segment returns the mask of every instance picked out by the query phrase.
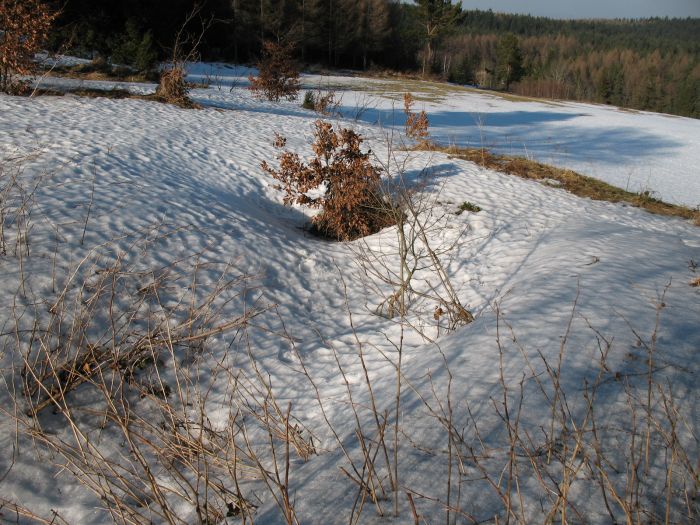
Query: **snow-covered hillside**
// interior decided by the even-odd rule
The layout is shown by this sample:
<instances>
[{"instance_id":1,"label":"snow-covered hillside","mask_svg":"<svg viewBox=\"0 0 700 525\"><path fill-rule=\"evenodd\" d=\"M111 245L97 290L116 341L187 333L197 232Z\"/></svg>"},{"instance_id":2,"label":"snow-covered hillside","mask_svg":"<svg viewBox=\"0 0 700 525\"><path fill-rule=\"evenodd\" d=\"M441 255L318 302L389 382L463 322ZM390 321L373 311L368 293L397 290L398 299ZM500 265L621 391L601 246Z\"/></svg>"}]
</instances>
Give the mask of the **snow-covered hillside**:
<instances>
[{"instance_id":1,"label":"snow-covered hillside","mask_svg":"<svg viewBox=\"0 0 700 525\"><path fill-rule=\"evenodd\" d=\"M439 523L607 523L635 518L685 523L697 519L700 288L688 286L700 273L700 228L687 221L652 215L638 208L578 198L564 191L496 172L437 153L401 151L400 81L307 76L303 84L337 88L345 118L333 117L334 125L355 128L391 173L416 189L426 238L416 240L423 257L405 317L377 316L378 307L394 290L383 279L399 273L396 226L354 243L331 243L305 232L308 210L282 206L282 193L259 164L275 160L274 133L287 137L287 148L308 157L316 114L290 102L274 104L253 99L244 86L247 70L196 64L191 78L212 83L191 93L203 110L187 110L149 101L59 97L17 98L0 95L0 153L3 183L14 173L26 191L12 194L15 202L36 186L20 222L8 222L6 251L0 258L3 389L0 428L0 516L30 522L26 509L49 521L75 523L165 521L249 523ZM514 101L450 87L409 84L430 117L432 137L440 141L489 147L577 170L631 190L649 189L671 202L700 205L700 121L579 104ZM80 361L76 373L90 377L63 398L55 391L37 392L37 398L56 396L58 402L30 418L22 385L31 384L35 356L59 355L63 347L80 348L142 351L129 379L168 385L168 397L153 392L125 400L126 386L111 386L108 368L96 380L93 363ZM443 294L446 275L460 302L475 315L475 321L451 330L435 311ZM189 438L190 450L155 460L145 436L172 446L171 434ZM139 429L152 417L142 442L127 433L130 410ZM156 402L166 397L177 407L171 414ZM466 201L482 211L457 213ZM437 255L444 273L428 255L426 245ZM121 515L115 501L135 510ZM204 464L208 475L191 477Z\"/></svg>"}]
</instances>

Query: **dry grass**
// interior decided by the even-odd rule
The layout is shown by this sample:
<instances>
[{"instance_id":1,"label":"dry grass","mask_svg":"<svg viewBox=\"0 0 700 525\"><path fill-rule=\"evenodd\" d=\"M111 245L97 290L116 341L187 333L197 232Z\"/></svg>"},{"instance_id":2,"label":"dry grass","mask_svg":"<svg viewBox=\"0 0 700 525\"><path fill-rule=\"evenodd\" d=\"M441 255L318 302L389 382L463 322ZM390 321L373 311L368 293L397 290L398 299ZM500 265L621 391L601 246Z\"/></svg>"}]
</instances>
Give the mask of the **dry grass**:
<instances>
[{"instance_id":1,"label":"dry grass","mask_svg":"<svg viewBox=\"0 0 700 525\"><path fill-rule=\"evenodd\" d=\"M192 101L189 97L190 86L186 83L186 72L182 66L178 65L162 73L155 95L155 100L175 105L182 108L191 109L200 107Z\"/></svg>"},{"instance_id":2,"label":"dry grass","mask_svg":"<svg viewBox=\"0 0 700 525\"><path fill-rule=\"evenodd\" d=\"M189 97L183 98L169 98L157 93L153 94L146 94L134 93L122 88L103 89L97 88L82 87L77 89L40 88L34 91L34 96L61 96L70 95L87 98L103 98L116 100L129 99L152 101L167 104L172 104L185 109L201 109L201 106L194 102Z\"/></svg>"},{"instance_id":3,"label":"dry grass","mask_svg":"<svg viewBox=\"0 0 700 525\"><path fill-rule=\"evenodd\" d=\"M137 73L128 68L110 66L104 69L96 69L90 64L59 68L58 66L46 74L48 77L69 78L90 81L115 81L137 83L150 83L158 80L158 76L157 72L143 73Z\"/></svg>"},{"instance_id":4,"label":"dry grass","mask_svg":"<svg viewBox=\"0 0 700 525\"><path fill-rule=\"evenodd\" d=\"M594 178L585 176L570 170L551 166L521 157L495 154L484 148L473 148L443 147L431 143L416 146L416 149L444 152L455 158L470 161L487 168L526 179L540 181L548 185L560 188L581 197L616 203L625 203L632 206L642 208L653 214L677 217L694 221L695 224L700 226L700 212L685 206L667 203L655 198L647 192L637 193L627 191Z\"/></svg>"}]
</instances>

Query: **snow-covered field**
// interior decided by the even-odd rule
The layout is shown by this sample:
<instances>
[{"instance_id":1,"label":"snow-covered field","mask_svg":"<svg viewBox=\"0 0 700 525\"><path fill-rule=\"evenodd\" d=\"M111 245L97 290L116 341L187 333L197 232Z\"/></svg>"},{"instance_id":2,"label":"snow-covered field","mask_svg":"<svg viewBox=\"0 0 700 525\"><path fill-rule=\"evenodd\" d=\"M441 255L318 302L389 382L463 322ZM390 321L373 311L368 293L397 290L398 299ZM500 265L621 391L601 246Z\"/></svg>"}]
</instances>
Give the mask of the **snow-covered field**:
<instances>
[{"instance_id":1,"label":"snow-covered field","mask_svg":"<svg viewBox=\"0 0 700 525\"><path fill-rule=\"evenodd\" d=\"M207 493L217 522L241 523L236 494L248 500L254 523L435 523L449 521L459 523L603 523L638 518L681 523L697 520L700 288L688 286L700 273L700 228L688 222L649 214L636 208L589 200L434 153L401 152L401 82L307 75L304 86L331 86L341 94L344 118L333 122L360 131L381 162L418 189L427 242L440 261L459 301L475 315L475 321L451 332L434 313L447 292L425 250L405 317L377 316L377 307L393 290L374 274L399 273L396 227L352 243L330 243L304 232L308 211L282 206L282 195L259 162L275 160L274 133L287 137L287 148L309 156L315 114L290 101L276 104L255 100L244 87L247 70L195 64L191 78L212 83L191 93L202 110L186 110L148 101L62 97L16 98L0 95L0 155L5 177L19 165L23 182L40 179L25 224L28 243L14 247L16 224L8 221L6 254L0 257L3 388L0 430L0 518L15 521L12 502L54 523L134 522L170 504L174 515L156 515L152 521L202 522L195 503L175 494ZM471 91L410 83L428 114L435 140L490 147L576 170L632 190L649 189L670 202L700 205L700 121L579 104L514 101ZM227 477L217 469L207 490L174 478L172 472L204 461L205 453L145 467L165 495L165 505L146 480L129 490L114 484L116 464L129 465L124 477L136 476L144 443L132 443L109 416L109 397L120 398L122 389L101 397L91 379L34 418L22 415L28 404L20 389L31 367L21 356L60 353L62 338L37 335L49 323L62 334L75 334L76 318L91 319L81 347L114 349L123 309L135 318L121 333L125 350L143 343L131 334L158 327L183 328L180 313L213 296L189 331L213 329L197 348L162 343L162 381L171 387L189 436L205 426L210 450L221 435L240 453ZM147 395L115 408L152 416L165 436L169 426ZM110 492L136 510L128 516L107 513ZM483 211L457 214L463 202L477 204ZM247 315L233 330L218 330L222 323ZM301 443L314 443L309 458L298 452ZM284 515L286 493L295 515ZM154 374L147 364L135 376ZM56 322L58 303L67 313ZM75 85L76 81L49 79L53 83Z\"/></svg>"},{"instance_id":2,"label":"snow-covered field","mask_svg":"<svg viewBox=\"0 0 700 525\"><path fill-rule=\"evenodd\" d=\"M439 143L478 147L484 146L498 152L526 157L595 177L630 191L650 191L663 200L693 207L700 206L700 122L695 119L630 110L623 110L599 105L553 101L536 101L513 97L505 97L459 86L407 80L385 80L336 76L304 75L303 80L304 87L336 90L342 101L340 109L345 116L375 125L400 129L404 122L402 98L404 92L411 91L418 99L417 109L425 109L429 115L432 138ZM192 78L222 86L235 82L239 86L246 85L249 69L213 64L198 64L192 68Z\"/></svg>"}]
</instances>

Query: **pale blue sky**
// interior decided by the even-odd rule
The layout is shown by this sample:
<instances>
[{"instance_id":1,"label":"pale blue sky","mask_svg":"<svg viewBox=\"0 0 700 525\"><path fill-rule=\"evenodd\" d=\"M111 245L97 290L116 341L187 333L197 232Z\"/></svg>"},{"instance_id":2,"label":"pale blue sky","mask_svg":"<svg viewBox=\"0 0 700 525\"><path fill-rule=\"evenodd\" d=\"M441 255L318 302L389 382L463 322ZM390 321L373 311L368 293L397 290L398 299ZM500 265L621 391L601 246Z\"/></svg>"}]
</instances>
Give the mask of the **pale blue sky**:
<instances>
[{"instance_id":1,"label":"pale blue sky","mask_svg":"<svg viewBox=\"0 0 700 525\"><path fill-rule=\"evenodd\" d=\"M465 9L491 9L496 12L501 12L529 14L554 18L643 18L656 16L683 17L700 17L700 0L462 0Z\"/></svg>"}]
</instances>

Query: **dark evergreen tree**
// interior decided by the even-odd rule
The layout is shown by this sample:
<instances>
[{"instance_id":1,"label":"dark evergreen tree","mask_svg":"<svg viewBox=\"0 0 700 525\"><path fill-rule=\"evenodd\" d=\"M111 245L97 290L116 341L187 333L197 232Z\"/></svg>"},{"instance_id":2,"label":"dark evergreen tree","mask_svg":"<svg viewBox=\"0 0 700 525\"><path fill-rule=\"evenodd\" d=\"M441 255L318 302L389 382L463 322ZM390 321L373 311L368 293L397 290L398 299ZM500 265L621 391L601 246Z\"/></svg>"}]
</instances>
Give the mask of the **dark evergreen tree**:
<instances>
[{"instance_id":1,"label":"dark evergreen tree","mask_svg":"<svg viewBox=\"0 0 700 525\"><path fill-rule=\"evenodd\" d=\"M417 8L417 15L423 30L423 36L425 43L425 52L422 62L422 70L423 76L432 67L434 56L434 47L437 39L444 33L455 25L459 21L462 16L461 3L452 4L452 0L416 0Z\"/></svg>"},{"instance_id":2,"label":"dark evergreen tree","mask_svg":"<svg viewBox=\"0 0 700 525\"><path fill-rule=\"evenodd\" d=\"M206 0L200 16L215 19L199 49L203 59L254 63L259 59L262 41L294 42L297 56L307 63L322 62L334 67L368 68L371 63L399 70L434 72L438 63L444 77L463 83L474 82L486 87L506 88L520 94L594 101L693 116L698 116L698 84L700 80L700 19L596 20L565 21L519 15L496 14L490 11L462 11L458 0ZM54 26L49 46L56 50L71 41L70 52L89 58L101 56L145 70L155 57L167 58L176 32L197 0L68 0ZM201 21L193 20L190 31L196 33Z\"/></svg>"},{"instance_id":3,"label":"dark evergreen tree","mask_svg":"<svg viewBox=\"0 0 700 525\"><path fill-rule=\"evenodd\" d=\"M498 44L497 51L497 57L496 76L500 87L508 91L511 83L517 81L522 77L523 71L523 61L518 39L514 34L508 33L501 38Z\"/></svg>"}]
</instances>

